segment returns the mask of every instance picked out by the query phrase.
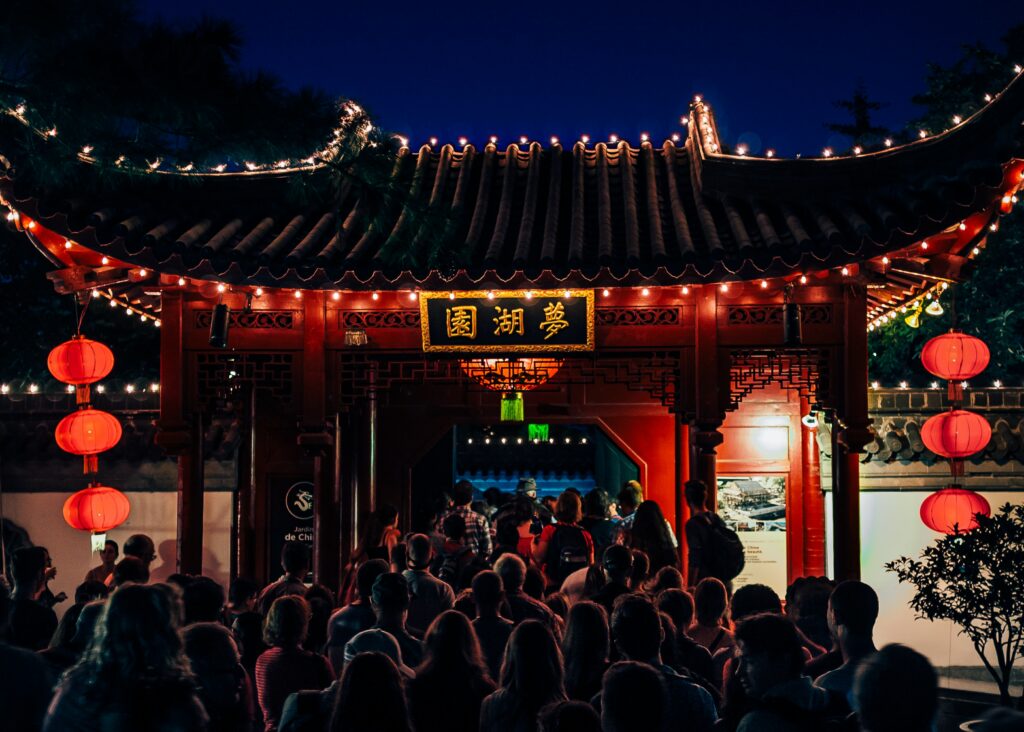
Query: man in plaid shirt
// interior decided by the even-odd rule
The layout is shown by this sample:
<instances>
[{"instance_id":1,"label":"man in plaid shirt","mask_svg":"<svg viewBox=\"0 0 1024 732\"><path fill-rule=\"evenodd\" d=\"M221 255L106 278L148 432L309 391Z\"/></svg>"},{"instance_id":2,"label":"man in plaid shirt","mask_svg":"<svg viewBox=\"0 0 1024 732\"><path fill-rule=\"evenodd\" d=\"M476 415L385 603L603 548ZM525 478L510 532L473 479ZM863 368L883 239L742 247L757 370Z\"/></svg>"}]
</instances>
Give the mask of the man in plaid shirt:
<instances>
[{"instance_id":1,"label":"man in plaid shirt","mask_svg":"<svg viewBox=\"0 0 1024 732\"><path fill-rule=\"evenodd\" d=\"M461 480L455 486L453 492L453 508L442 516L437 525L439 530L445 518L449 515L455 514L461 516L464 520L466 528L465 543L476 555L485 561L489 561L492 550L492 541L488 522L486 518L472 510L471 506L474 489L472 483L467 480Z\"/></svg>"}]
</instances>

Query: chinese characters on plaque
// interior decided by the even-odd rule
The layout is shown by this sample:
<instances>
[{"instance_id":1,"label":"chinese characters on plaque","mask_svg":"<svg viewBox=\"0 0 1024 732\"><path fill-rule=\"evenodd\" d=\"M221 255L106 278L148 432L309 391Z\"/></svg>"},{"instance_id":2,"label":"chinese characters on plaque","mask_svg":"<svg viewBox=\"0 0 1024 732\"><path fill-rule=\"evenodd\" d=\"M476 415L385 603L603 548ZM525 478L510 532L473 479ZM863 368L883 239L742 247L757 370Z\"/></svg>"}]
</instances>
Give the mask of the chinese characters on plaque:
<instances>
[{"instance_id":1,"label":"chinese characters on plaque","mask_svg":"<svg viewBox=\"0 0 1024 732\"><path fill-rule=\"evenodd\" d=\"M593 309L593 292L589 290L565 291L458 292L453 297L448 293L422 293L420 301L423 347L426 352L468 352L472 351L517 352L592 350L594 342Z\"/></svg>"}]
</instances>

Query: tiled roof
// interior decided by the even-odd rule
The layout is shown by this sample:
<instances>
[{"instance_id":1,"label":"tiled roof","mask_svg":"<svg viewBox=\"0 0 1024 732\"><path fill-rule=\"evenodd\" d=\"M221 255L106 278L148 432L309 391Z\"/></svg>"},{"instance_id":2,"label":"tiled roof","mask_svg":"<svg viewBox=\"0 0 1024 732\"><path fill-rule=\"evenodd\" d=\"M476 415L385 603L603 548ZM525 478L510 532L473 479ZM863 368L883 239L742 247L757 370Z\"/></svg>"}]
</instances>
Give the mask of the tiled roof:
<instances>
[{"instance_id":1,"label":"tiled roof","mask_svg":"<svg viewBox=\"0 0 1024 732\"><path fill-rule=\"evenodd\" d=\"M529 145L402 148L394 164L394 177L409 194L408 206L373 216L369 202L345 188L327 203L295 205L289 191L298 175L314 188L327 182L325 170L198 176L184 183L172 175L156 175L146 184L60 195L20 189L12 166L0 180L0 197L47 228L117 260L165 273L250 285L347 289L421 287L429 289L490 285L556 286L569 279L576 285L696 283L759 278L835 267L898 251L956 226L970 214L993 211L1005 189L1005 165L1023 156L1024 82L1018 78L986 109L946 133L896 149L842 159L758 159L722 153L709 107L696 103L690 133L682 143L550 146ZM442 271L424 259L429 236L445 236L466 266ZM443 226L411 231L412 210L429 210ZM395 264L396 249L407 264ZM912 285L916 275L902 274Z\"/></svg>"}]
</instances>

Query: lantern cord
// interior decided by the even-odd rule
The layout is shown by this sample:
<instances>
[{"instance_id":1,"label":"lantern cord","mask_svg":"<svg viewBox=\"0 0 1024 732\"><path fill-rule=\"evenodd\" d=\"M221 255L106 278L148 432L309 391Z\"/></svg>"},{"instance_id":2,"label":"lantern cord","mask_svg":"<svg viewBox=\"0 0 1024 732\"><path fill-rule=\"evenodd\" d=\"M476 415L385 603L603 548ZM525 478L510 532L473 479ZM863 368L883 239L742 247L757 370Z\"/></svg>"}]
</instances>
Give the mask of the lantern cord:
<instances>
[{"instance_id":1,"label":"lantern cord","mask_svg":"<svg viewBox=\"0 0 1024 732\"><path fill-rule=\"evenodd\" d=\"M86 299L79 313L79 303L78 298L73 296L76 314L76 335L81 336L81 327L90 303L93 298L90 297Z\"/></svg>"}]
</instances>

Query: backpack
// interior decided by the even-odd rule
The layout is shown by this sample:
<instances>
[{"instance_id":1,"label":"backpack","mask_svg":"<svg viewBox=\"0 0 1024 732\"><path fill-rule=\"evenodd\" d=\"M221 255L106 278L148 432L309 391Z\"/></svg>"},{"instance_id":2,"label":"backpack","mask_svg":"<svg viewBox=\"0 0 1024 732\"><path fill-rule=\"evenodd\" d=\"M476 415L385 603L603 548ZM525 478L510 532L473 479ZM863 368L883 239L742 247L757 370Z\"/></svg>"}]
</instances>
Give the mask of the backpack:
<instances>
[{"instance_id":1,"label":"backpack","mask_svg":"<svg viewBox=\"0 0 1024 732\"><path fill-rule=\"evenodd\" d=\"M737 533L728 527L718 514L708 514L708 546L706 552L708 556L711 570L710 574L727 583L743 571L745 564L745 554L743 545Z\"/></svg>"},{"instance_id":2,"label":"backpack","mask_svg":"<svg viewBox=\"0 0 1024 732\"><path fill-rule=\"evenodd\" d=\"M445 582L454 589L458 588L462 558L470 551L469 547L462 547L456 552L443 554L437 568L436 573L437 578Z\"/></svg>"},{"instance_id":3,"label":"backpack","mask_svg":"<svg viewBox=\"0 0 1024 732\"><path fill-rule=\"evenodd\" d=\"M560 585L570 574L589 565L589 552L583 529L573 526L562 524L557 524L547 550L545 570L549 578Z\"/></svg>"}]
</instances>

